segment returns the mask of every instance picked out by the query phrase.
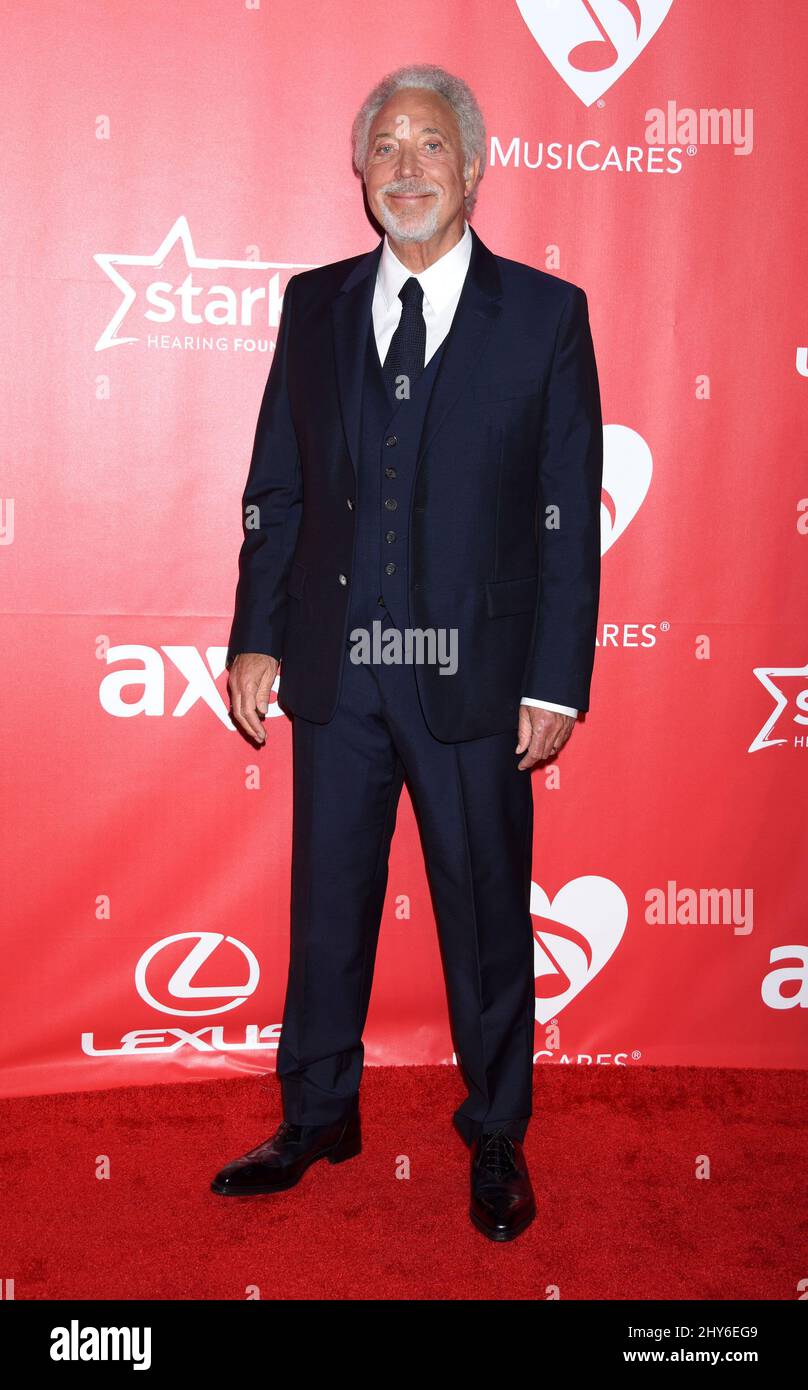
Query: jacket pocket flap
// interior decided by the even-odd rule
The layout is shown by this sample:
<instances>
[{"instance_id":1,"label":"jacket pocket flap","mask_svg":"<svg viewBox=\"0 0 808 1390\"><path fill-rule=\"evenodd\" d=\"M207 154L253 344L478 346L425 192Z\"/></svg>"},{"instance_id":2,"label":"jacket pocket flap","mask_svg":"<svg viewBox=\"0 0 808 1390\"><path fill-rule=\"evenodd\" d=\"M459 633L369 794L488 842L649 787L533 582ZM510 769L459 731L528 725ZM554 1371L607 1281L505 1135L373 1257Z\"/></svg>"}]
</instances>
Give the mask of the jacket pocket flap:
<instances>
[{"instance_id":1,"label":"jacket pocket flap","mask_svg":"<svg viewBox=\"0 0 808 1390\"><path fill-rule=\"evenodd\" d=\"M533 611L536 605L538 577L534 575L518 579L487 582L486 587L487 614L493 618L524 612Z\"/></svg>"}]
</instances>

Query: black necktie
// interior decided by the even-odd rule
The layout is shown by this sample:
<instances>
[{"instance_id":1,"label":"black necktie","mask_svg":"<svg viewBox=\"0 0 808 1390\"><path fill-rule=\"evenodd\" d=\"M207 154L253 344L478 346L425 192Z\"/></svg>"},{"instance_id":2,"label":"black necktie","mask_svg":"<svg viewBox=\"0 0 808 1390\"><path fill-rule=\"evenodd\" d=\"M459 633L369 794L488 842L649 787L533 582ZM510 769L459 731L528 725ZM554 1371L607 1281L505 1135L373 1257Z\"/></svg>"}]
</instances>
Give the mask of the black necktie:
<instances>
[{"instance_id":1,"label":"black necktie","mask_svg":"<svg viewBox=\"0 0 808 1390\"><path fill-rule=\"evenodd\" d=\"M423 290L416 277L409 277L398 294L402 302L402 312L385 359L383 370L388 387L400 399L409 399L411 387L423 370L425 365L426 327L422 312Z\"/></svg>"}]
</instances>

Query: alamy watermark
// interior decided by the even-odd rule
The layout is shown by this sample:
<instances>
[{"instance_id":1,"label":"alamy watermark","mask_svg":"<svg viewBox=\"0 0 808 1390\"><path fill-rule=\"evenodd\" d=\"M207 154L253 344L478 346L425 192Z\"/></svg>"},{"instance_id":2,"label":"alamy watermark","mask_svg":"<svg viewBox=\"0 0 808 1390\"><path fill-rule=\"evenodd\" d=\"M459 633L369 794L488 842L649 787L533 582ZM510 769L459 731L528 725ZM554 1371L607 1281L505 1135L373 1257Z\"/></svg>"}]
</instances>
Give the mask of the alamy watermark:
<instances>
[{"instance_id":1,"label":"alamy watermark","mask_svg":"<svg viewBox=\"0 0 808 1390\"><path fill-rule=\"evenodd\" d=\"M454 675L458 668L458 628L384 628L381 620L374 620L370 629L358 627L352 629L350 635L350 659L355 664L416 665L436 665L440 667L439 675Z\"/></svg>"}]
</instances>

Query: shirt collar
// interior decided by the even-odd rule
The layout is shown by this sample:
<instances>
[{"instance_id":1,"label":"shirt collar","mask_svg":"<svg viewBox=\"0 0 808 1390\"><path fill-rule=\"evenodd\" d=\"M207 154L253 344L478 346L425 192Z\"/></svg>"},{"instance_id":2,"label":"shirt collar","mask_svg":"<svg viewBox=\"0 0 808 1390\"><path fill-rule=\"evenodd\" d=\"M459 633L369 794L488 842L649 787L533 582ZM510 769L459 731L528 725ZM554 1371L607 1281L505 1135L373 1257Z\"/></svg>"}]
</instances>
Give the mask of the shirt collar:
<instances>
[{"instance_id":1,"label":"shirt collar","mask_svg":"<svg viewBox=\"0 0 808 1390\"><path fill-rule=\"evenodd\" d=\"M472 239L468 223L464 219L464 231L459 241L445 254L424 270L414 275L423 288L425 300L434 313L439 313L459 292L462 287L471 257ZM413 274L398 258L391 246L387 234L385 234L377 278L387 306L397 297L403 285Z\"/></svg>"}]
</instances>

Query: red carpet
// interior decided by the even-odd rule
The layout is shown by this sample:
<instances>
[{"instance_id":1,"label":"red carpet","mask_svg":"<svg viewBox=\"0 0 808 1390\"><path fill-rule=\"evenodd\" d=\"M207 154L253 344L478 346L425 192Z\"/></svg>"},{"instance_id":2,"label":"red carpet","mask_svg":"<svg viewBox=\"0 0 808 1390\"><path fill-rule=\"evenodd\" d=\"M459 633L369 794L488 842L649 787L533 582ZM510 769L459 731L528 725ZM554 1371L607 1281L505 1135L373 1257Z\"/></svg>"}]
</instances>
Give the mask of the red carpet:
<instances>
[{"instance_id":1,"label":"red carpet","mask_svg":"<svg viewBox=\"0 0 808 1390\"><path fill-rule=\"evenodd\" d=\"M286 1194L249 1200L216 1198L207 1188L216 1169L269 1135L281 1116L275 1077L3 1100L3 1278L14 1278L16 1299L122 1298L243 1300L254 1285L263 1299L546 1299L558 1289L561 1299L687 1298L794 1300L805 1269L806 1073L791 1071L680 1068L578 1069L558 1067L537 1070L534 1116L525 1145L538 1201L538 1220L511 1245L494 1245L471 1228L467 1216L467 1152L449 1120L462 1094L453 1068L368 1068L363 1083L364 1152L338 1168L320 1161ZM95 1177L98 1155L110 1157L110 1180ZM700 1155L710 1160L710 1179L695 1177ZM402 1154L411 1162L409 1180L395 1177Z\"/></svg>"}]
</instances>

